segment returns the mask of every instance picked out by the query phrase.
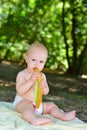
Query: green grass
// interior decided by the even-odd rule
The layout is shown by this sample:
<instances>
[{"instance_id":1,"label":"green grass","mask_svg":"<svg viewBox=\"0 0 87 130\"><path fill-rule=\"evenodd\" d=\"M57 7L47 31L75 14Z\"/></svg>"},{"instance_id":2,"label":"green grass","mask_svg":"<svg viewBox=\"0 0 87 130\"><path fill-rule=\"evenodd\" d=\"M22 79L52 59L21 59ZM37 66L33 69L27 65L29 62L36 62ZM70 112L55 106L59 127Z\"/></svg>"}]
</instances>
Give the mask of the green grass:
<instances>
[{"instance_id":1,"label":"green grass","mask_svg":"<svg viewBox=\"0 0 87 130\"><path fill-rule=\"evenodd\" d=\"M11 91L15 91L15 87L11 86L13 87L9 86L11 87L5 86L0 86L0 91L5 91L3 90Z\"/></svg>"},{"instance_id":2,"label":"green grass","mask_svg":"<svg viewBox=\"0 0 87 130\"><path fill-rule=\"evenodd\" d=\"M87 101L87 95L84 95L72 94L72 97L75 98L82 99L86 99Z\"/></svg>"}]
</instances>

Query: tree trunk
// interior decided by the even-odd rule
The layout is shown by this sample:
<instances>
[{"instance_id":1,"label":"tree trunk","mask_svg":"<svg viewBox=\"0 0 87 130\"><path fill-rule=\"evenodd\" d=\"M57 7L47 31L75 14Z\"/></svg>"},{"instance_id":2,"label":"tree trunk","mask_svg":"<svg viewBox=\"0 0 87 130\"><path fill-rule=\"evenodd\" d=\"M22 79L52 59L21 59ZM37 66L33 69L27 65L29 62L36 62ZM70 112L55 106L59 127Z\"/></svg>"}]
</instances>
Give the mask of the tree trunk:
<instances>
[{"instance_id":1,"label":"tree trunk","mask_svg":"<svg viewBox=\"0 0 87 130\"><path fill-rule=\"evenodd\" d=\"M78 72L79 74L83 74L84 61L84 57L87 57L85 56L87 53L87 40L86 43L84 46L83 51L82 49L81 53L78 58L78 65L77 63L78 67Z\"/></svg>"},{"instance_id":2,"label":"tree trunk","mask_svg":"<svg viewBox=\"0 0 87 130\"><path fill-rule=\"evenodd\" d=\"M64 18L65 14L64 16L65 13L64 12L65 0L63 0L63 4L62 13L62 28L63 26L62 31L64 37L64 41L66 50L66 56L68 64L68 70L70 74L71 72L71 67L68 51L69 53L68 46L66 35L66 31L64 30L66 30Z\"/></svg>"},{"instance_id":3,"label":"tree trunk","mask_svg":"<svg viewBox=\"0 0 87 130\"><path fill-rule=\"evenodd\" d=\"M72 63L72 73L77 73L77 41L75 33L76 26L75 22L76 24L76 20L75 13L74 14L75 10L73 8L73 12L72 23L72 33L71 31L72 37L72 42L73 50Z\"/></svg>"}]
</instances>

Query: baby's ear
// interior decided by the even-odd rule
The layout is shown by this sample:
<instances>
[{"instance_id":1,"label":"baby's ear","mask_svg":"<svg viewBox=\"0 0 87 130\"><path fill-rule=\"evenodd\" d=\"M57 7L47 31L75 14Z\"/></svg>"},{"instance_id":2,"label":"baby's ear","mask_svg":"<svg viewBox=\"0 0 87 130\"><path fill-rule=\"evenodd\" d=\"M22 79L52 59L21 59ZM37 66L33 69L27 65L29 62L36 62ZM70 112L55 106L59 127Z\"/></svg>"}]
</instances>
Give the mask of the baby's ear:
<instances>
[{"instance_id":1,"label":"baby's ear","mask_svg":"<svg viewBox=\"0 0 87 130\"><path fill-rule=\"evenodd\" d=\"M26 64L28 62L28 58L26 54L24 57Z\"/></svg>"}]
</instances>

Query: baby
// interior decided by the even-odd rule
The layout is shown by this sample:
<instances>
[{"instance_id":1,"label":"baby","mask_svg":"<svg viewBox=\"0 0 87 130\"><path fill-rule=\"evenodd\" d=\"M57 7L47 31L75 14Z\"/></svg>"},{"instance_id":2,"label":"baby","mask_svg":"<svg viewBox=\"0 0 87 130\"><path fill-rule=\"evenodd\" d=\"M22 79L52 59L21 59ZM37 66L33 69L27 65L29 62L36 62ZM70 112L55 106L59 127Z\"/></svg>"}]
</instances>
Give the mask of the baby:
<instances>
[{"instance_id":1,"label":"baby","mask_svg":"<svg viewBox=\"0 0 87 130\"><path fill-rule=\"evenodd\" d=\"M33 43L29 48L26 55L25 59L27 66L25 69L18 73L16 80L16 92L17 90L16 96L14 100L13 105L17 112L21 113L21 114L23 118L24 119L31 124L36 126L45 124L50 123L52 123L52 120L46 117L42 117L39 115L45 114L49 114L54 117L64 121L69 121L75 119L76 111L74 110L70 112L63 112L52 102L43 102L41 103L39 108L35 110L34 104L35 86L35 81L40 78L40 76L36 71L35 73L34 68L36 68L41 72L42 76L41 84L40 84L43 90L43 95L47 95L49 91L49 88L47 83L45 74L40 71L42 71L47 60L48 54L48 52L46 48L43 44L36 42L37 43Z\"/></svg>"}]
</instances>

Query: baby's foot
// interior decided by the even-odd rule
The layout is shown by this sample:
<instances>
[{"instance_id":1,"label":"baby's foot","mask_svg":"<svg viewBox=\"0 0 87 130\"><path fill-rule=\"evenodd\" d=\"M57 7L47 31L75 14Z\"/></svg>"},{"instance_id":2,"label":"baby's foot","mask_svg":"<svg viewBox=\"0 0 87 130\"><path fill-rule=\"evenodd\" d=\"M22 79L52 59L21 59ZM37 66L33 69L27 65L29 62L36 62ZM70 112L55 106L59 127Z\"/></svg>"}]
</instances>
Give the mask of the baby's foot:
<instances>
[{"instance_id":1,"label":"baby's foot","mask_svg":"<svg viewBox=\"0 0 87 130\"><path fill-rule=\"evenodd\" d=\"M74 120L76 115L76 111L75 110L70 112L65 113L62 119L63 121L67 121Z\"/></svg>"},{"instance_id":2,"label":"baby's foot","mask_svg":"<svg viewBox=\"0 0 87 130\"><path fill-rule=\"evenodd\" d=\"M42 118L44 117L40 118L42 117L38 117L34 119L31 121L31 123L32 125L37 126L46 124L51 123L52 123L52 120L51 120L47 118Z\"/></svg>"}]
</instances>

